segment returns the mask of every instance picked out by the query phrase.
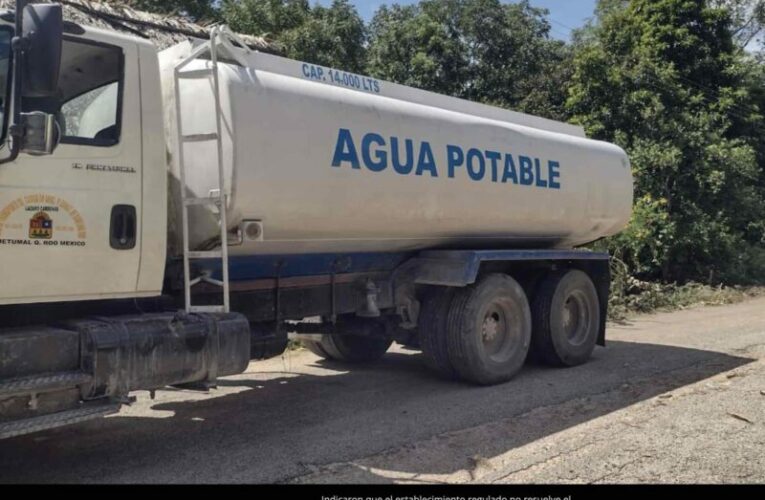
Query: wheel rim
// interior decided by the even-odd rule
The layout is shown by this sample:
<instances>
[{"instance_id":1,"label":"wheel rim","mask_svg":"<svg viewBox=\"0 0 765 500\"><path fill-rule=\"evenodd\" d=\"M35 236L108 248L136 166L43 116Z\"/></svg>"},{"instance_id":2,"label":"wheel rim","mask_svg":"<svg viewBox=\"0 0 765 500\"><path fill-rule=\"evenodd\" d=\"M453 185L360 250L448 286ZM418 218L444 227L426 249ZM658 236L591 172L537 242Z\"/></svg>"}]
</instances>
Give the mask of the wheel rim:
<instances>
[{"instance_id":1,"label":"wheel rim","mask_svg":"<svg viewBox=\"0 0 765 500\"><path fill-rule=\"evenodd\" d=\"M483 349L488 358L497 363L502 363L512 358L522 341L521 334L521 315L514 310L515 306L510 300L497 300L491 302L483 309L483 314L479 315L479 328Z\"/></svg>"},{"instance_id":2,"label":"wheel rim","mask_svg":"<svg viewBox=\"0 0 765 500\"><path fill-rule=\"evenodd\" d=\"M587 298L583 292L579 290L573 290L566 299L563 305L563 329L568 340L573 345L581 345L586 341L590 327L591 316L589 311Z\"/></svg>"}]
</instances>

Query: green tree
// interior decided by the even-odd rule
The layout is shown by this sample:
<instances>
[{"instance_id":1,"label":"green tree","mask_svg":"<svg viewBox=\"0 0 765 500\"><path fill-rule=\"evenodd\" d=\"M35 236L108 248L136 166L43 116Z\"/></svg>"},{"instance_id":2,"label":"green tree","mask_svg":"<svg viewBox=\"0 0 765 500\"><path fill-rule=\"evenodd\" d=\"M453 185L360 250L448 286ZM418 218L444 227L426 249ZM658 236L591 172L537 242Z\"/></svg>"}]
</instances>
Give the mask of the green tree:
<instances>
[{"instance_id":1,"label":"green tree","mask_svg":"<svg viewBox=\"0 0 765 500\"><path fill-rule=\"evenodd\" d=\"M711 4L717 7L726 9L730 13L732 24L732 30L734 38L741 47L746 47L757 43L761 48L765 42L765 0L711 0Z\"/></svg>"},{"instance_id":2,"label":"green tree","mask_svg":"<svg viewBox=\"0 0 765 500\"><path fill-rule=\"evenodd\" d=\"M765 278L765 195L762 158L757 159L765 121L752 96L752 70L733 40L730 11L695 0L633 0L626 6L611 4L592 29L594 35L578 48L568 106L577 121L583 124L591 136L620 144L631 156L635 178L635 214L629 229L607 243L641 276L666 280L749 281Z\"/></svg>"},{"instance_id":3,"label":"green tree","mask_svg":"<svg viewBox=\"0 0 765 500\"><path fill-rule=\"evenodd\" d=\"M528 1L504 5L498 0L424 0L417 5L380 7L370 24L370 44L368 54L368 72L374 76L432 91L558 118L564 117L565 84L569 67L569 52L563 43L549 39L550 26L545 17L546 11L531 7Z\"/></svg>"},{"instance_id":4,"label":"green tree","mask_svg":"<svg viewBox=\"0 0 765 500\"><path fill-rule=\"evenodd\" d=\"M310 16L301 26L285 33L281 40L287 48L289 57L355 72L363 72L366 60L366 28L363 21L354 7L346 0L334 0L328 8L317 5L312 8Z\"/></svg>"},{"instance_id":5,"label":"green tree","mask_svg":"<svg viewBox=\"0 0 765 500\"><path fill-rule=\"evenodd\" d=\"M292 58L358 72L362 70L365 64L366 28L358 13L348 0L334 0L328 8L320 5L310 6L308 0L224 0L221 9L222 19L236 31L249 34L270 36L283 45L286 49L286 55Z\"/></svg>"},{"instance_id":6,"label":"green tree","mask_svg":"<svg viewBox=\"0 0 765 500\"><path fill-rule=\"evenodd\" d=\"M310 15L311 11L308 0L223 0L221 7L221 14L224 20L234 31L254 35L264 35L278 39L283 33L297 28L304 24Z\"/></svg>"},{"instance_id":7,"label":"green tree","mask_svg":"<svg viewBox=\"0 0 765 500\"><path fill-rule=\"evenodd\" d=\"M131 7L140 10L164 14L179 15L186 16L191 20L197 22L206 20L210 21L218 19L218 12L215 0L126 0L125 3Z\"/></svg>"},{"instance_id":8,"label":"green tree","mask_svg":"<svg viewBox=\"0 0 765 500\"><path fill-rule=\"evenodd\" d=\"M465 78L465 59L456 33L452 34L453 29L443 20L438 18L439 10L438 2L427 2L420 5L405 6L395 5L389 8L383 5L377 12L370 23L369 72L374 76L400 83L452 95L461 94L463 82Z\"/></svg>"}]
</instances>

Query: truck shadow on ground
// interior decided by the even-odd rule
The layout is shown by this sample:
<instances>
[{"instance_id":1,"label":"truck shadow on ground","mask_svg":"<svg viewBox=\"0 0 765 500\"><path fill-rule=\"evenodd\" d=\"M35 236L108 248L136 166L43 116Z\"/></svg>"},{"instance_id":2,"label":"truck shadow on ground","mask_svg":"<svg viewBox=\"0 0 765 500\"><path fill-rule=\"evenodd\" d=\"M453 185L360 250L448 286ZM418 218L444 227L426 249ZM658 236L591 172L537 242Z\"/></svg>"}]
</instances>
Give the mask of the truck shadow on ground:
<instances>
[{"instance_id":1,"label":"truck shadow on ground","mask_svg":"<svg viewBox=\"0 0 765 500\"><path fill-rule=\"evenodd\" d=\"M152 411L138 412L125 411L114 417L0 442L0 482L277 482L314 473L308 479L321 481L321 465L346 462L345 467L356 468L353 481L386 482L396 475L414 478L421 474L449 474L468 467L472 456L492 457L636 403L750 363L753 359L711 351L613 340L607 349L598 348L589 364L566 370L529 365L509 384L482 388L440 380L422 366L419 356L400 350L387 354L378 364L353 368L300 355L302 362L290 364L289 356L281 362L251 363L248 373L219 381L220 390L204 394L188 393L189 400L161 402L162 397L178 397L177 390L159 391L160 399L149 403ZM410 447L416 452L416 442L437 440L439 435L506 419L488 439L464 443L441 454L399 464L394 456L376 456L374 469L393 473L381 475L350 462L395 448ZM535 411L532 425L523 425L523 415Z\"/></svg>"}]
</instances>

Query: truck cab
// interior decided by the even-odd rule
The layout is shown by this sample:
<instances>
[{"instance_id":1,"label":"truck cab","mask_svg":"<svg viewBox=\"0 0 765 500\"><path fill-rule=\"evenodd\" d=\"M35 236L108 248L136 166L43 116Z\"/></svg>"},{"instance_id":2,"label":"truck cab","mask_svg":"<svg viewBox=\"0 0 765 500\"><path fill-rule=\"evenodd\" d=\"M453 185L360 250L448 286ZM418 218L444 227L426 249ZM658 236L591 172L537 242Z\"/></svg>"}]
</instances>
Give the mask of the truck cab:
<instances>
[{"instance_id":1,"label":"truck cab","mask_svg":"<svg viewBox=\"0 0 765 500\"><path fill-rule=\"evenodd\" d=\"M4 12L0 22L0 134L0 171L0 260L0 281L9 285L0 289L0 304L73 301L154 296L161 293L166 253L167 173L161 96L156 48L146 40L65 22L61 44L60 72L55 90L46 94L20 95L21 113L41 112L54 117L56 147L51 154L41 155L33 151L21 151L13 161L6 161L12 156L8 125L13 113L14 97L11 93L14 71L12 41L15 34L14 13Z\"/></svg>"}]
</instances>

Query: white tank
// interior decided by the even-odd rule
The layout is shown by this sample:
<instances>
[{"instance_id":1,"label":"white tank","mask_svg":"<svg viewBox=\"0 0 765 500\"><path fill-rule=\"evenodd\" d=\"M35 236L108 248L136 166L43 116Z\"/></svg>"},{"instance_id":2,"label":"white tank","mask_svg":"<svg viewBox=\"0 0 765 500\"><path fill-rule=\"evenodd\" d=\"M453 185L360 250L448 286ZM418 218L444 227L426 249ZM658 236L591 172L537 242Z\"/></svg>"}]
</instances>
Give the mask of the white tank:
<instances>
[{"instance_id":1,"label":"white tank","mask_svg":"<svg viewBox=\"0 0 765 500\"><path fill-rule=\"evenodd\" d=\"M227 216L231 230L251 220L262 223L262 237L231 247L231 254L274 254L399 251L441 247L486 248L563 248L584 244L620 231L630 219L632 201L632 178L628 156L616 145L587 139L579 127L465 101L336 70L259 53L246 55L248 65L220 64L225 184L229 198ZM180 222L173 66L193 48L185 42L160 54L171 159L171 239L179 249ZM205 134L216 130L211 78L181 80L183 134ZM187 188L196 196L209 196L217 184L215 141L184 143ZM209 246L219 233L216 215L206 207L195 207L190 216L191 247ZM210 62L197 60L187 70L205 68Z\"/></svg>"}]
</instances>

